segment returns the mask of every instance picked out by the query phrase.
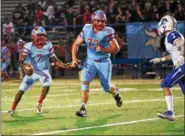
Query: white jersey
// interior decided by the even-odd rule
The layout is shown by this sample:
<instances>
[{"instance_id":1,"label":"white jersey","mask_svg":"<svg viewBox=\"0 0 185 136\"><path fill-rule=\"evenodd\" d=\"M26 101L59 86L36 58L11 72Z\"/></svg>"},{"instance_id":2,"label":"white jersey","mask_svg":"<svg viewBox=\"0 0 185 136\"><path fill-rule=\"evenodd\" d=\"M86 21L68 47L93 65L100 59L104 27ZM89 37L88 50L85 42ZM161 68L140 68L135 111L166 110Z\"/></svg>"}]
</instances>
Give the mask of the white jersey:
<instances>
[{"instance_id":1,"label":"white jersey","mask_svg":"<svg viewBox=\"0 0 185 136\"><path fill-rule=\"evenodd\" d=\"M167 51L170 55L172 59L172 60L174 66L179 66L179 62L181 65L184 64L184 56L181 55L181 46L183 45L176 45L175 46L174 41L180 38L184 41L184 37L183 36L180 32L176 31L172 31L166 36L165 41L165 46Z\"/></svg>"}]
</instances>

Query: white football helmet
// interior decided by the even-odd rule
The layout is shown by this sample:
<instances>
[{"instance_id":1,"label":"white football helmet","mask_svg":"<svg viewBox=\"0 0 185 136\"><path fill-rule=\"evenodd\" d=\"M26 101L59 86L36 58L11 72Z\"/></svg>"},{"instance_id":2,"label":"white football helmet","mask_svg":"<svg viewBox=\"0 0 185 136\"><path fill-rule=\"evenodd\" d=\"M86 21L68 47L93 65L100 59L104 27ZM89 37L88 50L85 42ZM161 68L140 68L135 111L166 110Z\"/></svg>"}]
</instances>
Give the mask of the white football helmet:
<instances>
[{"instance_id":1,"label":"white football helmet","mask_svg":"<svg viewBox=\"0 0 185 136\"><path fill-rule=\"evenodd\" d=\"M175 18L173 16L167 15L163 17L162 17L159 23L158 24L158 34L161 35L168 31L171 31L176 29L177 22Z\"/></svg>"}]
</instances>

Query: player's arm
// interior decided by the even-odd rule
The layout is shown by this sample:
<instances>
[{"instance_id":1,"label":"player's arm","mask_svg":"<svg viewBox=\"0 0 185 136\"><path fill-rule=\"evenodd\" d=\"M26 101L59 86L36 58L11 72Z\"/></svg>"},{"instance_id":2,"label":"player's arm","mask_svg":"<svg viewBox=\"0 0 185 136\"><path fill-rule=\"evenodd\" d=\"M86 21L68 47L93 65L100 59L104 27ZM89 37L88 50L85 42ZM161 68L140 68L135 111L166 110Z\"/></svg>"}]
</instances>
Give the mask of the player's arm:
<instances>
[{"instance_id":1,"label":"player's arm","mask_svg":"<svg viewBox=\"0 0 185 136\"><path fill-rule=\"evenodd\" d=\"M27 54L23 53L22 52L19 56L19 64L23 64L27 56Z\"/></svg>"},{"instance_id":2,"label":"player's arm","mask_svg":"<svg viewBox=\"0 0 185 136\"><path fill-rule=\"evenodd\" d=\"M179 38L175 40L174 43L175 46L179 46L180 47L180 51L182 56L185 56L184 50L185 42L184 44L184 39L183 38Z\"/></svg>"},{"instance_id":3,"label":"player's arm","mask_svg":"<svg viewBox=\"0 0 185 136\"><path fill-rule=\"evenodd\" d=\"M79 35L74 42L72 46L72 67L76 67L77 63L78 65L79 60L77 58L78 47L84 42L84 39Z\"/></svg>"},{"instance_id":4,"label":"player's arm","mask_svg":"<svg viewBox=\"0 0 185 136\"><path fill-rule=\"evenodd\" d=\"M118 43L116 39L114 38L110 41L109 42L110 46L107 48L105 48L99 45L96 45L95 49L96 47L96 51L106 52L107 53L111 53L115 54L120 51L120 48Z\"/></svg>"},{"instance_id":5,"label":"player's arm","mask_svg":"<svg viewBox=\"0 0 185 136\"><path fill-rule=\"evenodd\" d=\"M149 61L152 63L156 64L161 62L170 61L171 60L171 56L169 55L167 55L161 58L155 58Z\"/></svg>"},{"instance_id":6,"label":"player's arm","mask_svg":"<svg viewBox=\"0 0 185 136\"><path fill-rule=\"evenodd\" d=\"M58 59L55 55L54 55L50 57L51 60L56 66L64 68L67 68L65 63L64 63Z\"/></svg>"}]
</instances>

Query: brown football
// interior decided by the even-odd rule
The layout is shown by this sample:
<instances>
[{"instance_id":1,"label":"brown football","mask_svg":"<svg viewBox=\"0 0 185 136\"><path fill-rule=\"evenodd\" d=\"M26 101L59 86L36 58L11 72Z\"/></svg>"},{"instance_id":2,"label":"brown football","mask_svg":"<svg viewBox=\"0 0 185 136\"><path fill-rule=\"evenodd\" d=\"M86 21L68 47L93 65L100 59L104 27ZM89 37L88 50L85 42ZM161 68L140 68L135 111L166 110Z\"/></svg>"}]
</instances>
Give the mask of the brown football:
<instances>
[{"instance_id":1,"label":"brown football","mask_svg":"<svg viewBox=\"0 0 185 136\"><path fill-rule=\"evenodd\" d=\"M31 76L33 73L33 66L30 64L23 64L23 70L26 75Z\"/></svg>"}]
</instances>

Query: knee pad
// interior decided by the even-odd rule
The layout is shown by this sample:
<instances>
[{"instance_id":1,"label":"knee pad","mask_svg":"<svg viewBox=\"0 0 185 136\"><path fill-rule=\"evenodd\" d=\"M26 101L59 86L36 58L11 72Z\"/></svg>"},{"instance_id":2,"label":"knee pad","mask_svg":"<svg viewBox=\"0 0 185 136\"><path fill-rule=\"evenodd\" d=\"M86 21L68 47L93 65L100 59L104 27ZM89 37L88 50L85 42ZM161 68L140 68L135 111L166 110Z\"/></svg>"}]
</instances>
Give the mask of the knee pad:
<instances>
[{"instance_id":1,"label":"knee pad","mask_svg":"<svg viewBox=\"0 0 185 136\"><path fill-rule=\"evenodd\" d=\"M167 87L170 88L172 87L171 83L167 80L163 79L161 83L161 88Z\"/></svg>"},{"instance_id":2,"label":"knee pad","mask_svg":"<svg viewBox=\"0 0 185 136\"><path fill-rule=\"evenodd\" d=\"M106 84L101 84L105 92L109 92L111 88L111 85L108 83L104 83Z\"/></svg>"},{"instance_id":3,"label":"knee pad","mask_svg":"<svg viewBox=\"0 0 185 136\"><path fill-rule=\"evenodd\" d=\"M83 84L82 82L81 87L81 91L85 91L89 90L89 85Z\"/></svg>"}]
</instances>

